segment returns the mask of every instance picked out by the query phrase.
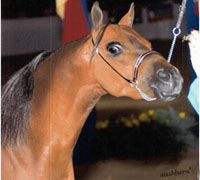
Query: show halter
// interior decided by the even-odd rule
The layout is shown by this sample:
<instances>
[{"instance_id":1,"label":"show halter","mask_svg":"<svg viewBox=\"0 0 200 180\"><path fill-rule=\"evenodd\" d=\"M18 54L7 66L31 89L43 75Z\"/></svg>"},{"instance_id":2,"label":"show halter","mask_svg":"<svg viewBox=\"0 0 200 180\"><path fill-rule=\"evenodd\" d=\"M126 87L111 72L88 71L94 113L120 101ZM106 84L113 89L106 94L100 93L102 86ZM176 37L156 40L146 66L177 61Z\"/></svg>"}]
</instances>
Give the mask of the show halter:
<instances>
[{"instance_id":1,"label":"show halter","mask_svg":"<svg viewBox=\"0 0 200 180\"><path fill-rule=\"evenodd\" d=\"M131 87L135 88L143 98L144 99L147 101L153 101L157 99L158 98L152 98L147 96L138 86L138 81L137 79L139 67L142 62L146 57L151 55L154 54L159 54L159 55L161 54L155 51L148 51L139 56L136 61L134 68L133 77L132 79L128 79L125 77L112 66L104 57L100 52L98 48L98 46L103 37L104 34L107 27L108 27L109 23L108 22L101 32L97 35L96 42L96 44L94 41L92 36L92 42L94 47L92 53L92 57L91 55L90 61L90 63L92 59L96 52L99 55L105 63L111 67L114 71L115 72L122 78L129 83Z\"/></svg>"}]
</instances>

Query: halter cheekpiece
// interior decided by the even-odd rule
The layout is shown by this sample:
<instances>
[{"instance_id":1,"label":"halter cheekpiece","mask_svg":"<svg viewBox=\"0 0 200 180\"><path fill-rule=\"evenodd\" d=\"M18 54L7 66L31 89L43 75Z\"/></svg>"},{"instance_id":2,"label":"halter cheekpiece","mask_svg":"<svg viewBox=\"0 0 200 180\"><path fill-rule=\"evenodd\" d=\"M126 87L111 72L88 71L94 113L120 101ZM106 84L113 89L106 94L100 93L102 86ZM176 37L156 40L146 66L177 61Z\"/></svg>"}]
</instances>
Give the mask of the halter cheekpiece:
<instances>
[{"instance_id":1,"label":"halter cheekpiece","mask_svg":"<svg viewBox=\"0 0 200 180\"><path fill-rule=\"evenodd\" d=\"M96 52L106 64L112 69L122 78L129 83L131 87L135 88L143 98L144 99L147 101L153 101L157 99L158 98L152 98L147 96L138 86L139 83L138 82L137 78L140 65L145 58L153 54L159 54L159 55L161 54L155 51L148 51L144 53L138 57L134 66L133 78L132 79L128 79L125 77L112 66L104 57L100 52L98 48L98 46L102 39L106 29L108 27L109 23L107 23L105 27L98 33L96 40L96 42L94 42L93 36L92 38L92 42L94 47L92 53L92 57L91 55L90 62L92 59Z\"/></svg>"}]
</instances>

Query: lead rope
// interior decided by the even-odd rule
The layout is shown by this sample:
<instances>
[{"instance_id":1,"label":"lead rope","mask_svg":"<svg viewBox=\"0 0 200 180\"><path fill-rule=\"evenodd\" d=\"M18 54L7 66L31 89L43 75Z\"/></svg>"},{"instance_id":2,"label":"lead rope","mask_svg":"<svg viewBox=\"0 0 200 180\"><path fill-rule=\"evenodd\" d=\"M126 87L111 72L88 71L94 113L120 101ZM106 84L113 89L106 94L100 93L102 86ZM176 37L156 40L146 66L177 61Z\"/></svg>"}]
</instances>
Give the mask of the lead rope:
<instances>
[{"instance_id":1,"label":"lead rope","mask_svg":"<svg viewBox=\"0 0 200 180\"><path fill-rule=\"evenodd\" d=\"M181 5L180 8L180 9L176 25L173 29L172 31L174 36L173 39L169 53L167 61L170 63L172 55L175 45L177 37L181 34L181 30L180 28L183 17L185 11L186 5L187 0L183 0Z\"/></svg>"}]
</instances>

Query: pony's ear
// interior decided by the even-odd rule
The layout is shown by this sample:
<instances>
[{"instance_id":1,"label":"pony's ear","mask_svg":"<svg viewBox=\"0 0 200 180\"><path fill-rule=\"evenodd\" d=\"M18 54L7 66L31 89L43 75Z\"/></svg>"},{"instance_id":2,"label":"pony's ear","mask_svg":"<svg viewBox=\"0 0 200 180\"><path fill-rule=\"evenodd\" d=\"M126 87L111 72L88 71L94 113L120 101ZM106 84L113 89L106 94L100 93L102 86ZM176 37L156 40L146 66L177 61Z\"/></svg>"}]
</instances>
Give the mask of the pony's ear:
<instances>
[{"instance_id":1,"label":"pony's ear","mask_svg":"<svg viewBox=\"0 0 200 180\"><path fill-rule=\"evenodd\" d=\"M131 3L129 11L122 17L118 24L121 25L126 25L132 27L134 19L135 12L134 9L134 3Z\"/></svg>"},{"instance_id":2,"label":"pony's ear","mask_svg":"<svg viewBox=\"0 0 200 180\"><path fill-rule=\"evenodd\" d=\"M91 11L92 28L93 29L97 30L99 26L103 24L103 13L99 6L99 3L96 1L93 5Z\"/></svg>"}]
</instances>

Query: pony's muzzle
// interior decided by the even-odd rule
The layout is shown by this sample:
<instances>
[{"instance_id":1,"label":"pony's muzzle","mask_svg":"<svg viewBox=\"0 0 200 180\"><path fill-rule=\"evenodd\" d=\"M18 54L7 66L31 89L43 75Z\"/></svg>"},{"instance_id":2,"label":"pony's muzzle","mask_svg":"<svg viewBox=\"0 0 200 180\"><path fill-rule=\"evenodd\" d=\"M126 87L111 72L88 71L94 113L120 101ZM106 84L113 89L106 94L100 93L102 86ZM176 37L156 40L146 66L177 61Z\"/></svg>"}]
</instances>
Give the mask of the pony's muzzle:
<instances>
[{"instance_id":1,"label":"pony's muzzle","mask_svg":"<svg viewBox=\"0 0 200 180\"><path fill-rule=\"evenodd\" d=\"M181 92L183 83L183 79L179 71L175 67L169 68L163 67L165 68L160 68L155 71L155 76L152 84L151 85L152 89L153 88L155 96L159 99L163 101L170 101L176 98Z\"/></svg>"}]
</instances>

